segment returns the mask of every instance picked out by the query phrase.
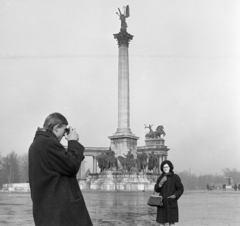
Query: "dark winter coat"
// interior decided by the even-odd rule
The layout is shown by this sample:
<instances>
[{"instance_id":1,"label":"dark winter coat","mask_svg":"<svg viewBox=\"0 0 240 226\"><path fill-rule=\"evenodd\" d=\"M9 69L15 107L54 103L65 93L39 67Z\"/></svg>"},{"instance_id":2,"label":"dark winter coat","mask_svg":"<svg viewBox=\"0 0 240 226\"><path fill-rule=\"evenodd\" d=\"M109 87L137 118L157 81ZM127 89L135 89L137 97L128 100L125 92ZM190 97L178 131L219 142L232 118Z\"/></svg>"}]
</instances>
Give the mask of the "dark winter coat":
<instances>
[{"instance_id":1,"label":"dark winter coat","mask_svg":"<svg viewBox=\"0 0 240 226\"><path fill-rule=\"evenodd\" d=\"M180 177L172 172L172 174L171 175L167 175L167 181L164 182L163 186L159 189L159 184L160 180L167 174L162 173L158 179L155 185L154 190L159 193L163 198L163 206L157 208L157 217L156 221L159 223L165 223L169 222L170 223L174 223L179 221L178 205L177 201L183 193L184 190ZM176 199L167 198L172 195L176 195Z\"/></svg>"},{"instance_id":2,"label":"dark winter coat","mask_svg":"<svg viewBox=\"0 0 240 226\"><path fill-rule=\"evenodd\" d=\"M83 154L84 148L81 144L73 140L68 142L68 149L66 150L63 145L59 142L54 134L46 131L37 131L34 140L29 149L29 180L31 192L31 196L33 203L33 217L36 226L93 226L85 204L85 202L77 181L76 176L81 163L84 158Z\"/></svg>"}]
</instances>

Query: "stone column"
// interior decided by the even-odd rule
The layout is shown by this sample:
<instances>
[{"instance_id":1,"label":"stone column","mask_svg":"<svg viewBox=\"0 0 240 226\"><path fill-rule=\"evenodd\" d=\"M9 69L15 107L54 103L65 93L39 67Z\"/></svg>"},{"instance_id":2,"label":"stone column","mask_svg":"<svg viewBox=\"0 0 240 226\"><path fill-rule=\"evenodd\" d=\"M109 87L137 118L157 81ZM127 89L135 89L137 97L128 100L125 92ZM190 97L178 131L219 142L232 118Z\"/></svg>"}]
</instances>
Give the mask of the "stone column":
<instances>
[{"instance_id":1,"label":"stone column","mask_svg":"<svg viewBox=\"0 0 240 226\"><path fill-rule=\"evenodd\" d=\"M82 179L85 173L85 167L86 161L82 161L78 172L77 175L77 179Z\"/></svg>"},{"instance_id":2,"label":"stone column","mask_svg":"<svg viewBox=\"0 0 240 226\"><path fill-rule=\"evenodd\" d=\"M96 156L93 156L93 172L94 174L97 173L97 163Z\"/></svg>"},{"instance_id":3,"label":"stone column","mask_svg":"<svg viewBox=\"0 0 240 226\"><path fill-rule=\"evenodd\" d=\"M159 172L161 172L161 164L163 161L163 156L161 155L159 155Z\"/></svg>"},{"instance_id":4,"label":"stone column","mask_svg":"<svg viewBox=\"0 0 240 226\"><path fill-rule=\"evenodd\" d=\"M130 126L130 108L129 77L129 65L128 52L128 48L130 40L134 37L125 31L122 31L117 34L114 35L114 38L116 38L118 42L119 49L118 60L118 127L117 132L124 133L131 133Z\"/></svg>"},{"instance_id":5,"label":"stone column","mask_svg":"<svg viewBox=\"0 0 240 226\"><path fill-rule=\"evenodd\" d=\"M118 127L117 132L131 132L130 127L130 109L129 88L129 71L128 52L128 48L126 45L123 45L119 46L119 52L118 73Z\"/></svg>"},{"instance_id":6,"label":"stone column","mask_svg":"<svg viewBox=\"0 0 240 226\"><path fill-rule=\"evenodd\" d=\"M80 178L82 179L85 173L85 167L86 161L82 161L81 163L80 172Z\"/></svg>"},{"instance_id":7,"label":"stone column","mask_svg":"<svg viewBox=\"0 0 240 226\"><path fill-rule=\"evenodd\" d=\"M118 127L116 133L109 137L111 141L111 148L115 153L116 157L126 155L130 150L136 159L137 145L137 139L139 138L132 134L130 127L130 102L129 79L129 65L128 52L129 42L132 40L133 36L129 34L126 30L122 30L118 34L114 34L114 38L117 39L119 48L118 57Z\"/></svg>"},{"instance_id":8,"label":"stone column","mask_svg":"<svg viewBox=\"0 0 240 226\"><path fill-rule=\"evenodd\" d=\"M149 157L148 155L147 161L147 165L146 172L148 173L149 172L148 167L149 161Z\"/></svg>"}]
</instances>

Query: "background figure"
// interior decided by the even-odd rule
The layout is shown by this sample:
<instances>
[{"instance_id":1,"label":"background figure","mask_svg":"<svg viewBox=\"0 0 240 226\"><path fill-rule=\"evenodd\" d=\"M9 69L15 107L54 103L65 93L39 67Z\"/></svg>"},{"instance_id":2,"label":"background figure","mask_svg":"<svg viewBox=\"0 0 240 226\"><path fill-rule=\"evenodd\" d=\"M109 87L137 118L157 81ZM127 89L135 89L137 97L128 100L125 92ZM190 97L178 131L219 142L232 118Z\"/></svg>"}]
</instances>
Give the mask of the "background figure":
<instances>
[{"instance_id":1,"label":"background figure","mask_svg":"<svg viewBox=\"0 0 240 226\"><path fill-rule=\"evenodd\" d=\"M232 179L230 175L229 175L227 179L228 179L228 186L231 185L232 185Z\"/></svg>"},{"instance_id":2,"label":"background figure","mask_svg":"<svg viewBox=\"0 0 240 226\"><path fill-rule=\"evenodd\" d=\"M79 137L75 129L67 128L68 123L65 117L58 113L53 113L47 117L44 123L43 129L38 128L34 138L34 140L29 149L29 179L31 194L33 205L33 217L36 226L74 226L78 225L85 226L92 226L92 224L86 205L76 178L80 165L84 158L83 153L85 148L78 142ZM60 142L64 134L68 142L68 146L67 151Z\"/></svg>"},{"instance_id":3,"label":"background figure","mask_svg":"<svg viewBox=\"0 0 240 226\"><path fill-rule=\"evenodd\" d=\"M223 184L222 187L223 187L223 191L227 190L226 189L226 184Z\"/></svg>"},{"instance_id":4,"label":"background figure","mask_svg":"<svg viewBox=\"0 0 240 226\"><path fill-rule=\"evenodd\" d=\"M162 162L161 167L162 174L158 178L154 188L155 191L159 193L163 198L163 206L158 207L157 210L157 216L156 221L162 225L170 225L168 226L174 225L174 223L179 221L179 218L178 205L177 201L181 196L183 194L184 188L178 175L174 173L173 168L174 170L173 164L168 160L166 160Z\"/></svg>"},{"instance_id":5,"label":"background figure","mask_svg":"<svg viewBox=\"0 0 240 226\"><path fill-rule=\"evenodd\" d=\"M210 190L210 187L208 183L206 185L206 189L209 190Z\"/></svg>"},{"instance_id":6,"label":"background figure","mask_svg":"<svg viewBox=\"0 0 240 226\"><path fill-rule=\"evenodd\" d=\"M236 183L235 183L233 187L236 192L238 188L238 187Z\"/></svg>"}]
</instances>

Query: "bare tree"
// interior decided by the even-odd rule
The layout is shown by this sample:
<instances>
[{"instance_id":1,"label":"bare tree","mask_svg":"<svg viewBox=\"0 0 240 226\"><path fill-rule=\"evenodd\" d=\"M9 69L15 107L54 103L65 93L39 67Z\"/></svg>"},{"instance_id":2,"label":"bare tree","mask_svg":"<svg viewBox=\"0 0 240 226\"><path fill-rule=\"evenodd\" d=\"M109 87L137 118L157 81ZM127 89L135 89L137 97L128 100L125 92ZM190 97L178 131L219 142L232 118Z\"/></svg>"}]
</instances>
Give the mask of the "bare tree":
<instances>
[{"instance_id":1,"label":"bare tree","mask_svg":"<svg viewBox=\"0 0 240 226\"><path fill-rule=\"evenodd\" d=\"M0 190L2 188L3 182L3 176L2 163L2 156L0 152Z\"/></svg>"},{"instance_id":2,"label":"bare tree","mask_svg":"<svg viewBox=\"0 0 240 226\"><path fill-rule=\"evenodd\" d=\"M5 157L2 158L2 177L3 183L18 183L20 178L19 171L19 159L17 154L13 151Z\"/></svg>"},{"instance_id":3,"label":"bare tree","mask_svg":"<svg viewBox=\"0 0 240 226\"><path fill-rule=\"evenodd\" d=\"M27 183L28 181L28 154L25 153L25 154L20 155L19 158L20 175L20 182L23 183Z\"/></svg>"}]
</instances>

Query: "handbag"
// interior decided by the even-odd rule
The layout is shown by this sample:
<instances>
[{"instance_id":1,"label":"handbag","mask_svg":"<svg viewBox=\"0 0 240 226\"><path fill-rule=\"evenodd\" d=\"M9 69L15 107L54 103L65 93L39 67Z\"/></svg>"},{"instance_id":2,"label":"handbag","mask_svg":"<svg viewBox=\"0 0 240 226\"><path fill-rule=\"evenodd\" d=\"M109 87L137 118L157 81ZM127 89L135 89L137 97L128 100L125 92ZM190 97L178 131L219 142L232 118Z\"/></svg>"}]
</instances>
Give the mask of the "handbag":
<instances>
[{"instance_id":1,"label":"handbag","mask_svg":"<svg viewBox=\"0 0 240 226\"><path fill-rule=\"evenodd\" d=\"M150 196L148 200L147 205L152 206L158 207L163 206L163 197L158 195L154 195L154 192L153 195Z\"/></svg>"}]
</instances>

